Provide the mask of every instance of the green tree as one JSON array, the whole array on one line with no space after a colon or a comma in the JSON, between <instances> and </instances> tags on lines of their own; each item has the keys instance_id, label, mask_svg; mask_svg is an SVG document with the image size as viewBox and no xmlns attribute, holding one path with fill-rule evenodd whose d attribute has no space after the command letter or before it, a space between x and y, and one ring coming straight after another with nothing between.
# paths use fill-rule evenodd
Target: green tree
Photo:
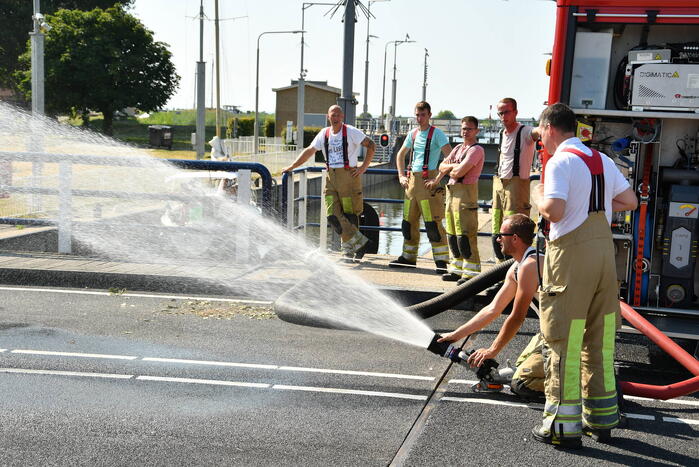
<instances>
[{"instance_id":1,"label":"green tree","mask_svg":"<svg viewBox=\"0 0 699 467\"><path fill-rule=\"evenodd\" d=\"M0 0L0 55L0 86L8 87L14 90L18 89L13 73L18 69L18 57L27 50L27 41L28 33L33 30L32 16L33 12L33 2L29 0ZM68 9L91 10L95 8L108 8L118 4L128 8L135 0L41 0L41 14L52 14L61 8Z\"/></svg>"},{"instance_id":2,"label":"green tree","mask_svg":"<svg viewBox=\"0 0 699 467\"><path fill-rule=\"evenodd\" d=\"M154 41L152 32L146 29L140 21L120 7L103 10L97 8L88 12L76 10L59 10L47 19L53 28L45 41L45 91L47 112L80 114L85 115L90 109L99 111L104 115L103 132L111 136L114 111L129 107L136 107L141 110L151 112L163 106L176 90L179 81L166 44ZM28 97L31 92L30 54L26 51L19 59L25 70L17 72L20 90Z\"/></svg>"},{"instance_id":3,"label":"green tree","mask_svg":"<svg viewBox=\"0 0 699 467\"><path fill-rule=\"evenodd\" d=\"M457 119L457 118L452 111L448 110L441 110L434 118L436 119L453 120Z\"/></svg>"}]
</instances>

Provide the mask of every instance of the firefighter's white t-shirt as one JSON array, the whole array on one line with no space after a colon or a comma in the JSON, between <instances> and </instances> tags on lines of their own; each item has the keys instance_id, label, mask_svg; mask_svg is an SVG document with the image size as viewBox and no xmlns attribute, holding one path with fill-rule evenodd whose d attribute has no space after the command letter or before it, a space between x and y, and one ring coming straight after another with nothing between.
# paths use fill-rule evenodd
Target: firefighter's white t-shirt
<instances>
[{"instance_id":1,"label":"firefighter's white t-shirt","mask_svg":"<svg viewBox=\"0 0 699 467\"><path fill-rule=\"evenodd\" d=\"M329 156L324 154L331 168L337 168L344 167L342 147L343 143L342 130L334 134L331 127L328 145ZM348 158L350 167L358 166L358 159L361 149L361 143L366 137L362 131L350 125L346 125L347 131ZM310 145L317 150L325 152L325 137L327 128L323 128L316 136Z\"/></svg>"},{"instance_id":2,"label":"firefighter's white t-shirt","mask_svg":"<svg viewBox=\"0 0 699 467\"><path fill-rule=\"evenodd\" d=\"M559 222L551 223L549 239L554 240L572 231L581 225L588 217L591 182L590 172L584 161L577 155L567 152L567 148L576 148L591 157L593 152L576 137L566 140L558 146L553 156L546 164L544 184L544 199L561 199L567 202L563 217ZM604 154L600 153L604 169L604 181L605 188L604 204L607 220L611 225L612 205L612 199L630 187L628 182L612 160Z\"/></svg>"}]
</instances>

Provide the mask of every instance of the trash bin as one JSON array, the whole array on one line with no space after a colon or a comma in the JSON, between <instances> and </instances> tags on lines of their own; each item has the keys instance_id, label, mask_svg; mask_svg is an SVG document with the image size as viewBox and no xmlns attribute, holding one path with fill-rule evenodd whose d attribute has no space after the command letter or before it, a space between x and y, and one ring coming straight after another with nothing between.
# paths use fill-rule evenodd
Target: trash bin
<instances>
[{"instance_id":1,"label":"trash bin","mask_svg":"<svg viewBox=\"0 0 699 467\"><path fill-rule=\"evenodd\" d=\"M171 150L173 141L173 135L174 131L171 126L163 125L149 125L149 145L152 147L166 147Z\"/></svg>"}]
</instances>

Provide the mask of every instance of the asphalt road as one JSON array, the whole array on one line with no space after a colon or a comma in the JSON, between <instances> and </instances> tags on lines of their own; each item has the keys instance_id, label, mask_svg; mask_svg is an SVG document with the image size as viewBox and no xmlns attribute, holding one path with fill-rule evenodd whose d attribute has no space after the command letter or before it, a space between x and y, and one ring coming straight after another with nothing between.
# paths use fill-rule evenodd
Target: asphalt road
<instances>
[{"instance_id":1,"label":"asphalt road","mask_svg":"<svg viewBox=\"0 0 699 467\"><path fill-rule=\"evenodd\" d=\"M541 405L523 403L507 393L484 395L469 390L473 373L419 348L364 333L304 327L280 321L262 305L158 296L109 295L99 291L0 287L0 407L2 411L0 464L5 465L204 465L402 465L523 465L615 464L630 465L696 465L699 457L699 396L668 402L631 399L628 404L629 427L615 431L615 444L605 446L586 439L584 451L563 452L531 441L529 431L540 419ZM685 376L648 364L644 343L625 338L620 350L623 377L643 382L652 377L666 385ZM428 321L436 331L451 330L473 313L452 310ZM530 320L500 360L514 359L537 325ZM497 324L471 339L466 347L488 345Z\"/></svg>"}]
</instances>

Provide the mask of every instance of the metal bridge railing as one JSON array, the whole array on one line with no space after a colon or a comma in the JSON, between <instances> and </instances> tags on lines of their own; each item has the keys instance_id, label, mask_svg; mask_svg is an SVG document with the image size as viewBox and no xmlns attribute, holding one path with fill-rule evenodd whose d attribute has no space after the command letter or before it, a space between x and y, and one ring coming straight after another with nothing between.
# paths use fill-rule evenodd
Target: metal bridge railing
<instances>
[{"instance_id":1,"label":"metal bridge railing","mask_svg":"<svg viewBox=\"0 0 699 467\"><path fill-rule=\"evenodd\" d=\"M324 198L319 195L308 195L308 172L322 172L322 176L320 193L325 192L325 167L303 167L294 170L291 174L285 173L282 178L282 192L281 211L285 225L291 230L304 230L308 227L320 227L320 248L325 250L327 243L327 215L326 210L321 208L319 223L309 223L307 219L308 201ZM404 198L364 198L364 202L373 203L403 204ZM397 169L387 169L369 168L365 173L370 174L397 175ZM359 230L401 231L401 227L373 226L361 226ZM300 175L298 196L296 196L293 176L296 174ZM492 207L492 203L480 202L479 207L487 210ZM491 180L494 174L481 174L479 180ZM491 236L491 232L478 232L478 236ZM540 175L532 175L529 180L540 180ZM295 218L296 204L299 203L298 210L298 223ZM427 232L423 227L420 232Z\"/></svg>"},{"instance_id":2,"label":"metal bridge railing","mask_svg":"<svg viewBox=\"0 0 699 467\"><path fill-rule=\"evenodd\" d=\"M177 200L186 201L206 197L195 195L180 195L158 191L157 183L138 192L100 188L96 189L79 188L80 177L73 177L73 166L77 165L126 167L127 168L153 168L153 159L129 157L92 155L56 154L37 152L0 152L0 161L19 162L27 162L35 164L58 164L57 176L53 176L51 186L42 186L41 177L31 177L31 186L17 186L10 177L0 181L0 192L8 193L12 196L26 194L31 196L48 195L57 197L57 208L45 213L56 217L37 218L21 217L0 217L0 224L45 226L54 225L58 227L58 248L60 253L71 253L72 226L74 222L75 198L121 199L126 200L140 199L145 200ZM228 172L238 172L238 202L249 202L252 196L251 173L257 173L261 178L262 183L260 207L263 213L271 214L273 209L272 202L272 177L269 171L264 165L256 163L195 160L171 160L166 161L177 167L185 169Z\"/></svg>"}]
</instances>

